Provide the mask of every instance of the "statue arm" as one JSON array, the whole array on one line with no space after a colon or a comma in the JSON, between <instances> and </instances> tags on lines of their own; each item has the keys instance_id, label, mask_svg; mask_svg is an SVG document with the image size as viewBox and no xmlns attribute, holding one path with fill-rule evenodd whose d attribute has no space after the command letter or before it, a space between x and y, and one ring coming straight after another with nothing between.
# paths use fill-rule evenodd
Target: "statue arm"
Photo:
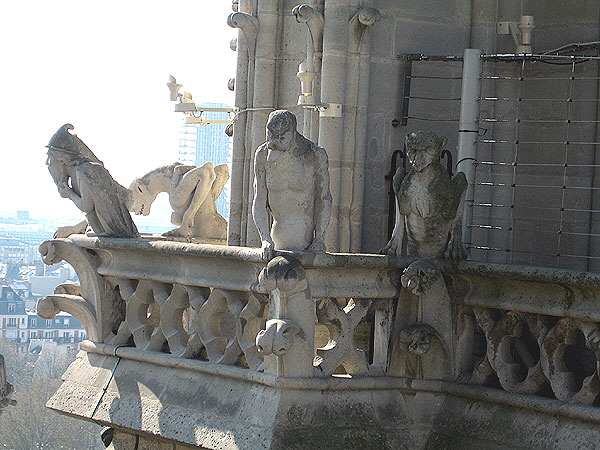
<instances>
[{"instance_id":1,"label":"statue arm","mask_svg":"<svg viewBox=\"0 0 600 450\"><path fill-rule=\"evenodd\" d=\"M445 251L444 258L448 260L463 260L467 258L467 254L462 239L462 228L464 209L464 202L466 191L468 184L465 174L462 172L458 172L451 181L455 187L455 191L458 198L458 204L455 216L452 222L448 244Z\"/></svg>"},{"instance_id":2,"label":"statue arm","mask_svg":"<svg viewBox=\"0 0 600 450\"><path fill-rule=\"evenodd\" d=\"M328 168L328 158L324 149L318 148L316 152L315 165L315 202L314 209L315 235L313 241L309 247L308 251L325 251L325 235L330 219L332 204L332 198L330 190L330 178Z\"/></svg>"},{"instance_id":3,"label":"statue arm","mask_svg":"<svg viewBox=\"0 0 600 450\"><path fill-rule=\"evenodd\" d=\"M404 236L405 226L405 217L402 213L401 215L398 204L398 200L395 203L395 225L390 240L384 248L380 250L380 253L393 255L397 256L401 256L402 252L402 244Z\"/></svg>"},{"instance_id":4,"label":"statue arm","mask_svg":"<svg viewBox=\"0 0 600 450\"><path fill-rule=\"evenodd\" d=\"M395 223L391 238L385 247L379 252L385 254L390 254L398 256L402 255L402 245L405 229L405 215L406 211L401 212L400 205L400 196L402 183L406 175L405 170L401 167L399 167L394 175L392 182L392 188L396 197L395 208Z\"/></svg>"},{"instance_id":5,"label":"statue arm","mask_svg":"<svg viewBox=\"0 0 600 450\"><path fill-rule=\"evenodd\" d=\"M73 189L67 186L59 187L60 192L62 197L69 198L82 212L87 213L92 212L94 208L94 204L92 194L87 187L87 186L84 182L80 189L81 193L79 194Z\"/></svg>"},{"instance_id":6,"label":"statue arm","mask_svg":"<svg viewBox=\"0 0 600 450\"><path fill-rule=\"evenodd\" d=\"M257 149L255 157L254 170L254 195L252 209L253 219L258 230L261 241L261 245L265 259L270 259L275 246L270 235L269 217L268 194L266 182L266 171L265 167L266 161L266 144Z\"/></svg>"}]
</instances>

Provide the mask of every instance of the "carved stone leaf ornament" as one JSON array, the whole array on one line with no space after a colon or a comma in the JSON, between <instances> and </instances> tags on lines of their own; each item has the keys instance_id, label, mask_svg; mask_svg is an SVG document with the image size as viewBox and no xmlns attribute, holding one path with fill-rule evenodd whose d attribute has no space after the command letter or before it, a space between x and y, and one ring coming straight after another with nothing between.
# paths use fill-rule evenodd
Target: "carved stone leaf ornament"
<instances>
[{"instance_id":1,"label":"carved stone leaf ornament","mask_svg":"<svg viewBox=\"0 0 600 450\"><path fill-rule=\"evenodd\" d=\"M542 371L539 354L539 350L549 328L548 320L538 316L533 316L510 311L499 322L494 330L490 333L487 352L490 363L496 372L503 388L510 392L527 393L537 393L546 383L546 379ZM525 376L520 374L525 370Z\"/></svg>"},{"instance_id":2,"label":"carved stone leaf ornament","mask_svg":"<svg viewBox=\"0 0 600 450\"><path fill-rule=\"evenodd\" d=\"M501 385L505 391L526 394L534 394L540 392L548 383L557 400L592 405L600 394L600 324L581 321L571 318L562 318L552 325L556 319L549 316L510 311L503 314L493 309L475 307L473 312L479 327L486 336L486 356L474 366L470 383L483 384L495 373ZM566 353L568 348L577 344L578 336L583 336L584 348L578 347L573 357L582 365L585 349L593 355L593 367L568 367Z\"/></svg>"},{"instance_id":3,"label":"carved stone leaf ornament","mask_svg":"<svg viewBox=\"0 0 600 450\"><path fill-rule=\"evenodd\" d=\"M208 289L181 285L175 285L161 308L161 327L164 335L167 340L171 354L182 357L192 357L198 354L201 346L193 342L193 338L194 334L190 326L191 317L194 317L194 326L197 330L197 312L210 293Z\"/></svg>"},{"instance_id":4,"label":"carved stone leaf ornament","mask_svg":"<svg viewBox=\"0 0 600 450\"><path fill-rule=\"evenodd\" d=\"M250 369L257 370L262 370L263 358L258 349L256 343L256 337L261 330L265 327L267 312L268 297L264 295L251 293L246 304L239 315L239 319L236 323L236 335L240 346L245 355L247 364Z\"/></svg>"},{"instance_id":5,"label":"carved stone leaf ornament","mask_svg":"<svg viewBox=\"0 0 600 450\"><path fill-rule=\"evenodd\" d=\"M213 289L207 301L199 310L200 315L203 319L199 324L199 336L206 349L209 361L225 364L234 364L242 353L240 346L236 337L236 327L235 322L237 317L243 308L242 298L239 294L232 291L226 292L219 289Z\"/></svg>"},{"instance_id":6,"label":"carved stone leaf ornament","mask_svg":"<svg viewBox=\"0 0 600 450\"><path fill-rule=\"evenodd\" d=\"M178 347L175 343L173 347L170 345L171 352L175 354L183 351L181 356L187 358L196 358L204 347L199 336L199 324L201 320L199 311L210 295L210 289L191 286L184 286L188 296L189 307L181 312L183 317L181 327L177 326L173 326L181 336L175 342L184 342L187 336L187 342L185 347ZM174 322L178 324L177 320L179 316L178 314L173 317ZM181 307L177 309L181 311Z\"/></svg>"},{"instance_id":7,"label":"carved stone leaf ornament","mask_svg":"<svg viewBox=\"0 0 600 450\"><path fill-rule=\"evenodd\" d=\"M133 335L134 341L137 347L143 350L160 351L166 339L159 326L161 318L160 309L169 294L166 286L161 283L151 281L141 280L138 284L135 290L127 302L127 323Z\"/></svg>"}]
</instances>

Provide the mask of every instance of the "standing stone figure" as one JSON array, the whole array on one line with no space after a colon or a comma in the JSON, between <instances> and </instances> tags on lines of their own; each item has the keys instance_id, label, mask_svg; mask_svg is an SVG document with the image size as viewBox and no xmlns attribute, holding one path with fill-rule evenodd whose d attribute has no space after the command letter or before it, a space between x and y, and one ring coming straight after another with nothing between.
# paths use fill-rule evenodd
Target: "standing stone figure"
<instances>
[{"instance_id":1,"label":"standing stone figure","mask_svg":"<svg viewBox=\"0 0 600 450\"><path fill-rule=\"evenodd\" d=\"M79 209L85 214L87 221L95 233L100 236L123 237L139 237L138 231L127 208L128 198L128 191L116 182L105 168L103 164L85 144L75 135L68 132L74 128L72 124L64 124L54 135L47 146L48 150L48 157L46 163L61 196L72 200Z\"/></svg>"},{"instance_id":2,"label":"standing stone figure","mask_svg":"<svg viewBox=\"0 0 600 450\"><path fill-rule=\"evenodd\" d=\"M421 131L409 134L406 139L406 155L411 166L407 175L400 167L393 178L393 186L397 198L396 221L392 237L382 252L401 255L404 232L407 236L407 255L425 258L437 258L453 260L466 259L466 252L462 243L462 213L465 192L468 184L465 175L461 172L450 178L440 162L441 151L446 143L446 138L441 138L431 132Z\"/></svg>"},{"instance_id":3,"label":"standing stone figure","mask_svg":"<svg viewBox=\"0 0 600 450\"><path fill-rule=\"evenodd\" d=\"M325 150L298 133L296 117L288 110L278 110L270 113L266 128L266 142L256 149L254 169L255 178L254 183L253 218L260 236L265 259L270 259L274 249L319 252L325 251L324 237L330 218L332 199L329 187L328 159ZM274 221L269 228L269 213Z\"/></svg>"}]
</instances>

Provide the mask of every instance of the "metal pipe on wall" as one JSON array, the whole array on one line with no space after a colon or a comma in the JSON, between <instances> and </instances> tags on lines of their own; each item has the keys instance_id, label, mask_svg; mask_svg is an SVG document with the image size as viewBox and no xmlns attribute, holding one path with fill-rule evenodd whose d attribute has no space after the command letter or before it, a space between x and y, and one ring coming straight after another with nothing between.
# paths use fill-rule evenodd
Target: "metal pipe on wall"
<instances>
[{"instance_id":1,"label":"metal pipe on wall","mask_svg":"<svg viewBox=\"0 0 600 450\"><path fill-rule=\"evenodd\" d=\"M458 143L458 150L456 170L464 172L469 184L466 192L463 222L463 242L471 242L471 231L470 227L473 215L475 164L477 160L477 145L476 140L479 129L478 121L479 111L479 98L481 93L482 53L481 49L465 49L464 54L462 86Z\"/></svg>"},{"instance_id":2,"label":"metal pipe on wall","mask_svg":"<svg viewBox=\"0 0 600 450\"><path fill-rule=\"evenodd\" d=\"M364 203L364 182L366 162L367 134L368 94L369 96L371 42L369 28L381 19L379 11L368 7L361 7L355 16L358 37L351 61L355 64L357 73L355 113L354 120L354 161L352 175L352 194L349 211L349 237L348 250L352 252L360 252L362 243L362 231Z\"/></svg>"},{"instance_id":3,"label":"metal pipe on wall","mask_svg":"<svg viewBox=\"0 0 600 450\"><path fill-rule=\"evenodd\" d=\"M318 132L318 117L317 112L313 107L319 104L318 95L318 78L321 73L321 62L323 35L323 17L320 11L313 7L307 4L302 4L297 6L292 9L292 14L296 17L296 21L300 24L305 23L307 28L307 48L306 59L299 65L299 71L297 75L301 82L301 94L298 100L298 105L304 106L302 134L314 142L316 140L315 136Z\"/></svg>"},{"instance_id":4,"label":"metal pipe on wall","mask_svg":"<svg viewBox=\"0 0 600 450\"><path fill-rule=\"evenodd\" d=\"M319 40L315 47L314 58L314 64L316 76L313 82L313 88L315 97L317 102L321 103L321 82L322 66L323 32L321 27L321 30ZM305 116L305 121L309 129L307 137L313 142L317 142L319 135L319 116L315 111L309 110L305 110L308 117ZM323 16L325 0L312 0L308 3Z\"/></svg>"}]
</instances>

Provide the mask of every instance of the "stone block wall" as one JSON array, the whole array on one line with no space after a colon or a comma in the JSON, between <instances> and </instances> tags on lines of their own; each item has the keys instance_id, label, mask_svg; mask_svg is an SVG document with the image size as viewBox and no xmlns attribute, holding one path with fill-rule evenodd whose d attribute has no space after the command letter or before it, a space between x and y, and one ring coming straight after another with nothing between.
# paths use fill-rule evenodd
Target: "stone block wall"
<instances>
[{"instance_id":1,"label":"stone block wall","mask_svg":"<svg viewBox=\"0 0 600 450\"><path fill-rule=\"evenodd\" d=\"M420 129L428 129L448 137L448 149L456 156L457 128L456 117L458 105L439 101L411 101L411 115L438 118L433 121L409 120L406 125L393 126L393 121L402 119L405 77L408 62L400 56L409 53L462 56L464 48L480 48L485 53L514 52L513 36L496 34L497 21L517 21L520 15L534 15L536 27L533 36L533 51L552 49L571 42L582 42L598 39L599 15L597 2L586 0L572 2L497 0L415 2L411 0L366 2L346 0L322 0L308 3L323 16L323 45L314 47L315 82L313 91L318 103L341 103L343 112L342 118L321 117L317 111L296 105L301 85L297 77L298 66L306 57L308 29L304 23L298 23L291 11L298 1L264 2L241 0L239 10L258 18L255 40L248 39L240 32L240 52L250 52L250 65L242 57L236 84L241 93L250 93L237 106L244 108L267 108L249 113L236 129L233 178L242 180L232 199L231 244L257 245L257 237L248 206L252 195L252 156L256 146L264 140L264 126L270 108L290 108L298 117L301 131L328 150L333 198L332 220L328 234L329 250L375 252L387 241L388 196L389 182L383 178L390 170L391 156L394 150L402 149L405 134ZM460 97L460 80L438 83L412 82L410 95L446 98ZM413 63L415 73L454 77L461 76L460 63L430 62ZM563 253L597 254L598 240L582 239L572 243L565 237ZM522 126L520 132L524 138L543 137L549 140L562 132L553 126ZM522 96L557 95L557 84L531 84L521 92ZM572 198L578 209L595 209L598 204L597 192L587 191ZM594 121L597 116L595 101L576 105L570 113ZM367 25L357 22L356 13L366 7L376 8L380 15L376 23ZM569 218L574 229L593 234L598 232L590 218ZM482 105L482 111L497 116L510 115L515 105ZM593 260L563 261L558 265L583 270L598 270ZM597 82L590 80L574 88L587 98L597 98ZM594 183L595 169L581 169L570 174L589 187ZM569 132L583 140L596 139L596 129L571 126ZM498 146L492 150L480 144L481 156L500 160L509 154ZM544 201L549 193L517 193L517 198L529 202ZM510 83L497 83L493 93L510 96L518 93ZM552 217L524 217L534 228L553 221ZM559 175L540 170L534 173L523 172L523 176L541 180ZM587 164L595 164L598 153L593 145L580 160ZM546 106L538 103L523 107L523 114L545 111ZM576 69L587 77L597 77L597 66ZM553 76L554 67L534 67L540 76ZM517 263L538 264L541 260L522 256L512 259ZM516 238L515 245L531 243L531 234L524 233ZM490 246L507 241L487 233ZM539 147L526 149L531 158L546 150ZM485 260L505 262L505 255L486 256ZM513 133L490 125L487 133ZM503 73L514 72L516 64L500 68ZM559 154L564 150L557 147L552 152ZM542 235L535 238L544 246ZM504 219L508 214L498 212Z\"/></svg>"}]
</instances>

